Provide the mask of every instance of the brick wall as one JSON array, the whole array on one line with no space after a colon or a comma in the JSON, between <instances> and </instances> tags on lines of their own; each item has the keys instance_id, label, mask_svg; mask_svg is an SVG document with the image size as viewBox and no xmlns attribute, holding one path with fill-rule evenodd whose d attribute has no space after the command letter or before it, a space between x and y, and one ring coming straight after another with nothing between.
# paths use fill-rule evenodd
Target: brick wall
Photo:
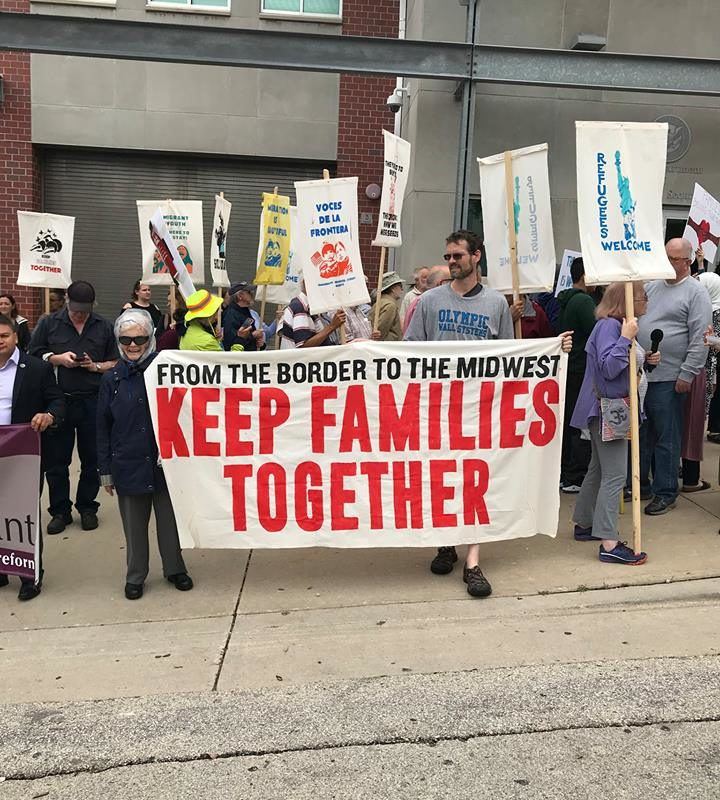
<instances>
[{"instance_id":1,"label":"brick wall","mask_svg":"<svg viewBox=\"0 0 720 800\"><path fill-rule=\"evenodd\" d=\"M359 211L372 213L373 225L360 225L360 243L364 269L370 286L376 283L379 264L380 250L370 245L376 230L379 200L369 200L365 194L365 187L372 182L382 186L383 170L383 147L382 128L393 131L395 115L388 111L385 101L395 89L395 77L371 77L351 75L342 75L340 80L337 176L358 176ZM395 38L398 34L399 0L343 0L343 35Z\"/></svg>"},{"instance_id":2,"label":"brick wall","mask_svg":"<svg viewBox=\"0 0 720 800\"><path fill-rule=\"evenodd\" d=\"M15 286L19 260L16 210L40 210L40 172L31 141L30 57L28 53L0 51L0 72L3 78L4 99L0 107L0 291L9 291L16 299L20 313L34 321L41 312L41 290ZM30 12L29 0L0 0L0 11Z\"/></svg>"}]
</instances>

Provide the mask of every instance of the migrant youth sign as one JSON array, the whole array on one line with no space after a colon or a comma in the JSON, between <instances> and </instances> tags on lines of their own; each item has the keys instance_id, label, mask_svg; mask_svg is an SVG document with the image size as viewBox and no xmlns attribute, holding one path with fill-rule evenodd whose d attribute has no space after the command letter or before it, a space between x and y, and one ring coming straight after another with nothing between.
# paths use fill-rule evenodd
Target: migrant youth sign
<instances>
[{"instance_id":1,"label":"migrant youth sign","mask_svg":"<svg viewBox=\"0 0 720 800\"><path fill-rule=\"evenodd\" d=\"M667 123L576 122L578 222L587 284L605 284L615 281L671 279L676 276L665 255L662 214L662 207L667 145Z\"/></svg>"},{"instance_id":2,"label":"migrant youth sign","mask_svg":"<svg viewBox=\"0 0 720 800\"><path fill-rule=\"evenodd\" d=\"M558 489L566 361L557 339L526 342L464 342L461 354L453 342L393 343L365 342L345 346L242 354L163 352L146 370L145 377L162 463L172 498L183 547L240 548L430 546L556 534L559 509Z\"/></svg>"}]
</instances>

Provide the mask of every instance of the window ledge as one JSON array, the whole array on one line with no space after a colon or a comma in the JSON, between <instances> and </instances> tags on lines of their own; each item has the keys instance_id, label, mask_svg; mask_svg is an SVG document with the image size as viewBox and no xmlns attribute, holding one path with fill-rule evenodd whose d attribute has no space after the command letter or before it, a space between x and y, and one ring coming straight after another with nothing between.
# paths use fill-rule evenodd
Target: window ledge
<instances>
[{"instance_id":1,"label":"window ledge","mask_svg":"<svg viewBox=\"0 0 720 800\"><path fill-rule=\"evenodd\" d=\"M33 6L44 4L57 5L76 5L109 8L116 8L116 0L30 0Z\"/></svg>"},{"instance_id":2,"label":"window ledge","mask_svg":"<svg viewBox=\"0 0 720 800\"><path fill-rule=\"evenodd\" d=\"M217 7L194 5L182 5L173 3L151 2L146 2L145 9L147 11L167 13L184 13L219 16L231 16L231 8L221 8ZM56 2L62 2L65 0L53 0Z\"/></svg>"},{"instance_id":3,"label":"window ledge","mask_svg":"<svg viewBox=\"0 0 720 800\"><path fill-rule=\"evenodd\" d=\"M299 13L279 12L261 11L259 15L259 19L299 22L324 23L338 25L342 25L342 16L338 15L324 15Z\"/></svg>"}]
</instances>

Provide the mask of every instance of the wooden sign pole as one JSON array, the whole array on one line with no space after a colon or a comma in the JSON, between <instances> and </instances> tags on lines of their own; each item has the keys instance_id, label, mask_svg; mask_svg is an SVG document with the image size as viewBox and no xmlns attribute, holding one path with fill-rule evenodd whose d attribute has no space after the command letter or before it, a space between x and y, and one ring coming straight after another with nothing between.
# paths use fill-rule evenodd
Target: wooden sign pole
<instances>
[{"instance_id":1,"label":"wooden sign pole","mask_svg":"<svg viewBox=\"0 0 720 800\"><path fill-rule=\"evenodd\" d=\"M346 333L345 324L341 325L339 330L340 342L343 345L347 344L347 337ZM328 181L330 180L330 175L329 170L323 168L323 180Z\"/></svg>"},{"instance_id":2,"label":"wooden sign pole","mask_svg":"<svg viewBox=\"0 0 720 800\"><path fill-rule=\"evenodd\" d=\"M374 319L373 330L376 331L378 330L380 307L380 301L382 290L382 285L385 268L386 254L386 247L382 246L381 249L377 292L375 304Z\"/></svg>"},{"instance_id":3,"label":"wooden sign pole","mask_svg":"<svg viewBox=\"0 0 720 800\"><path fill-rule=\"evenodd\" d=\"M640 479L639 413L638 384L637 355L637 344L634 338L630 350L630 385L631 445L632 501L633 531L633 549L636 554L641 553L641 518ZM625 314L627 320L635 317L634 306L634 288L632 282L626 282L625 287Z\"/></svg>"},{"instance_id":4,"label":"wooden sign pole","mask_svg":"<svg viewBox=\"0 0 720 800\"><path fill-rule=\"evenodd\" d=\"M222 324L222 313L223 309L222 305L218 308L217 317L217 324L219 330ZM219 297L223 298L223 287L219 286L217 288L217 293ZM224 199L224 192L222 190L219 194L220 199ZM214 236L214 231L210 234Z\"/></svg>"},{"instance_id":5,"label":"wooden sign pole","mask_svg":"<svg viewBox=\"0 0 720 800\"><path fill-rule=\"evenodd\" d=\"M44 313L49 315L50 311L50 290L46 287L44 290Z\"/></svg>"},{"instance_id":6,"label":"wooden sign pole","mask_svg":"<svg viewBox=\"0 0 720 800\"><path fill-rule=\"evenodd\" d=\"M517 303L520 298L519 289L519 275L517 251L517 238L515 228L515 220L512 161L512 155L510 151L505 151L504 155L505 167L506 197L507 205L508 227L508 233L510 249L510 259L512 279L513 295L513 303ZM516 339L522 339L521 319L518 319L514 324Z\"/></svg>"}]
</instances>

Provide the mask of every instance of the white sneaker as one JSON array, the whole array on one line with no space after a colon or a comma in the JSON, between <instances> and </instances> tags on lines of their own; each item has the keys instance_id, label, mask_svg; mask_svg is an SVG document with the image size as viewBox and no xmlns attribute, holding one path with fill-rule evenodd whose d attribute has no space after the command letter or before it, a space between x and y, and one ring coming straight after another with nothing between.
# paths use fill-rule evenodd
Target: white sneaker
<instances>
[{"instance_id":1,"label":"white sneaker","mask_svg":"<svg viewBox=\"0 0 720 800\"><path fill-rule=\"evenodd\" d=\"M581 487L577 485L573 484L568 484L570 485L565 485L561 486L561 491L564 493L573 494L580 493Z\"/></svg>"}]
</instances>

